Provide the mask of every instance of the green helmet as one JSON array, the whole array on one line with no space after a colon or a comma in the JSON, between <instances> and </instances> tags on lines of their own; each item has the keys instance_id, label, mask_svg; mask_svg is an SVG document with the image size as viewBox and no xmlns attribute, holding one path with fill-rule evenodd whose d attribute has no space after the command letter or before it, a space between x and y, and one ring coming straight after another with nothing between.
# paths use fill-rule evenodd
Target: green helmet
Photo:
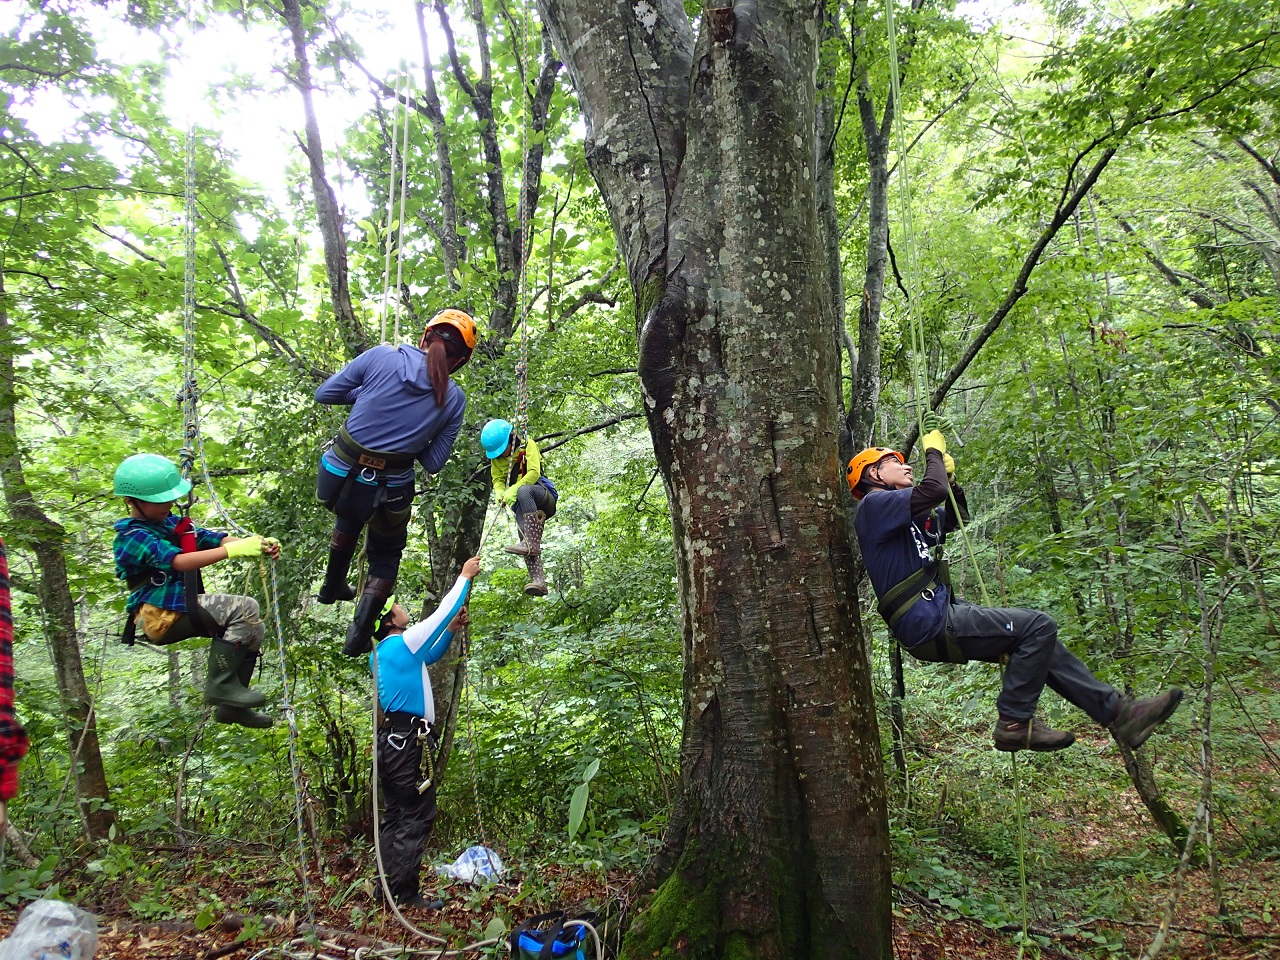
<instances>
[{"instance_id":1,"label":"green helmet","mask_svg":"<svg viewBox=\"0 0 1280 960\"><path fill-rule=\"evenodd\" d=\"M127 458L119 465L114 474L113 491L115 495L130 497L147 502L160 503L173 501L189 492L192 484L182 477L176 465L166 458L152 454L136 454Z\"/></svg>"}]
</instances>

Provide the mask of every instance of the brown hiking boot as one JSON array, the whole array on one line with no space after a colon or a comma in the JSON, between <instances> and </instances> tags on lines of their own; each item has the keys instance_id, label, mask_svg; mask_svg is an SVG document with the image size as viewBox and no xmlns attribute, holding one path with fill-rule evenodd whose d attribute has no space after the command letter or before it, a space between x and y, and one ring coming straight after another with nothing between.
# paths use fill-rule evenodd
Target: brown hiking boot
<instances>
[{"instance_id":1,"label":"brown hiking boot","mask_svg":"<svg viewBox=\"0 0 1280 960\"><path fill-rule=\"evenodd\" d=\"M1054 730L1038 716L1028 721L1022 721L999 719L994 729L993 738L996 749L1005 752L1014 752L1026 749L1041 752L1049 752L1063 749L1073 744L1076 736L1070 732Z\"/></svg>"},{"instance_id":2,"label":"brown hiking boot","mask_svg":"<svg viewBox=\"0 0 1280 960\"><path fill-rule=\"evenodd\" d=\"M1122 701L1110 728L1115 739L1132 749L1140 748L1160 724L1166 721L1176 710L1184 694L1176 686L1157 696L1139 700L1126 697Z\"/></svg>"}]
</instances>

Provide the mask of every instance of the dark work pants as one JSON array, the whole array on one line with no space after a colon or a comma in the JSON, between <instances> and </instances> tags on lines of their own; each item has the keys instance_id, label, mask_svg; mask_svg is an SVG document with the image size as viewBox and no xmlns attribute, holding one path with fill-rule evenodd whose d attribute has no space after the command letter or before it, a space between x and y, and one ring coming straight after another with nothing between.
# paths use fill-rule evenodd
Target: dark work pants
<instances>
[{"instance_id":1,"label":"dark work pants","mask_svg":"<svg viewBox=\"0 0 1280 960\"><path fill-rule=\"evenodd\" d=\"M393 728L385 723L377 733L379 784L385 806L380 823L380 851L392 897L397 903L411 900L420 893L420 871L424 844L430 833L437 810L435 782L420 794L417 787L422 781L421 764L423 747L434 750L435 740L433 733L426 742L419 739L417 728Z\"/></svg>"},{"instance_id":2,"label":"dark work pants","mask_svg":"<svg viewBox=\"0 0 1280 960\"><path fill-rule=\"evenodd\" d=\"M368 576L395 581L401 557L407 541L407 532L414 494L414 485L410 483L394 486L381 486L359 482L338 476L321 465L318 470L317 497L327 504L337 498L330 509L335 513L335 529L356 539L367 524L366 554L368 562Z\"/></svg>"},{"instance_id":3,"label":"dark work pants","mask_svg":"<svg viewBox=\"0 0 1280 960\"><path fill-rule=\"evenodd\" d=\"M1097 679L1087 667L1057 639L1057 623L1049 615L1034 610L1018 608L987 608L961 601L953 601L949 608L946 629L969 659L995 663L1006 653L1009 659L997 705L999 715L1007 719L1026 720L1033 716L1043 688L1047 686L1102 725L1107 726L1114 720L1121 697L1114 687Z\"/></svg>"}]
</instances>

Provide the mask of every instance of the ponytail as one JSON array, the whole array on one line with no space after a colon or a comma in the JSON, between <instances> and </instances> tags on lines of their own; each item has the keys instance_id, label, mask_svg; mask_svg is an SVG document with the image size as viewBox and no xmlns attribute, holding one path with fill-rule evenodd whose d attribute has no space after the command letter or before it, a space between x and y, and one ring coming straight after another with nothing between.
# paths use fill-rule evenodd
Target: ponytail
<instances>
[{"instance_id":1,"label":"ponytail","mask_svg":"<svg viewBox=\"0 0 1280 960\"><path fill-rule=\"evenodd\" d=\"M443 408L445 402L450 381L449 375L451 363L446 342L436 337L430 337L425 349L425 365L434 393L437 406Z\"/></svg>"}]
</instances>

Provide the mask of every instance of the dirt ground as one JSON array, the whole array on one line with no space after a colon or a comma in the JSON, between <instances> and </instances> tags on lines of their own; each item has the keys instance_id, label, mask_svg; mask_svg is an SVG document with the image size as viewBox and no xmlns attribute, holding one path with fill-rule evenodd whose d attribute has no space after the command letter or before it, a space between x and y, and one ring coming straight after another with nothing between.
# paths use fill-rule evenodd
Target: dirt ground
<instances>
[{"instance_id":1,"label":"dirt ground","mask_svg":"<svg viewBox=\"0 0 1280 960\"><path fill-rule=\"evenodd\" d=\"M435 942L410 932L389 912L378 910L362 892L331 909L318 891L314 899L314 921L304 907L290 917L225 914L200 931L191 919L141 924L131 916L127 902L80 902L98 916L100 941L96 957L114 960L213 960L223 957L257 960L272 957L305 957L359 960L364 957L442 957L468 943L465 931L483 929L499 907L509 916L528 916L550 906L532 902L518 882L500 884L487 899L470 896L456 886L423 889L426 898L445 900L442 909L408 911L405 918L424 933L443 936ZM1016 931L994 931L968 920L951 918L937 905L909 891L898 890L894 901L894 955L897 960L1017 960ZM1206 881L1193 873L1178 907L1162 956L1179 960L1277 960L1280 956L1280 926L1251 921L1232 936L1222 935L1213 917L1213 901ZM599 880L585 880L563 871L552 879L561 906L619 900L626 877L611 877L608 888ZM1089 932L1103 932L1099 925L1082 925L1068 937L1069 924L1061 923L1056 930L1031 928L1049 940L1039 955L1050 960L1086 955ZM1148 920L1105 931L1124 935L1125 956L1139 956L1157 932L1163 904L1153 899ZM212 884L202 879L201 894L214 894L227 905L242 902L253 892L250 887L227 882ZM15 921L15 910L0 912L0 929L7 935ZM477 950L471 956L495 955ZM351 929L355 917L361 929Z\"/></svg>"}]
</instances>

